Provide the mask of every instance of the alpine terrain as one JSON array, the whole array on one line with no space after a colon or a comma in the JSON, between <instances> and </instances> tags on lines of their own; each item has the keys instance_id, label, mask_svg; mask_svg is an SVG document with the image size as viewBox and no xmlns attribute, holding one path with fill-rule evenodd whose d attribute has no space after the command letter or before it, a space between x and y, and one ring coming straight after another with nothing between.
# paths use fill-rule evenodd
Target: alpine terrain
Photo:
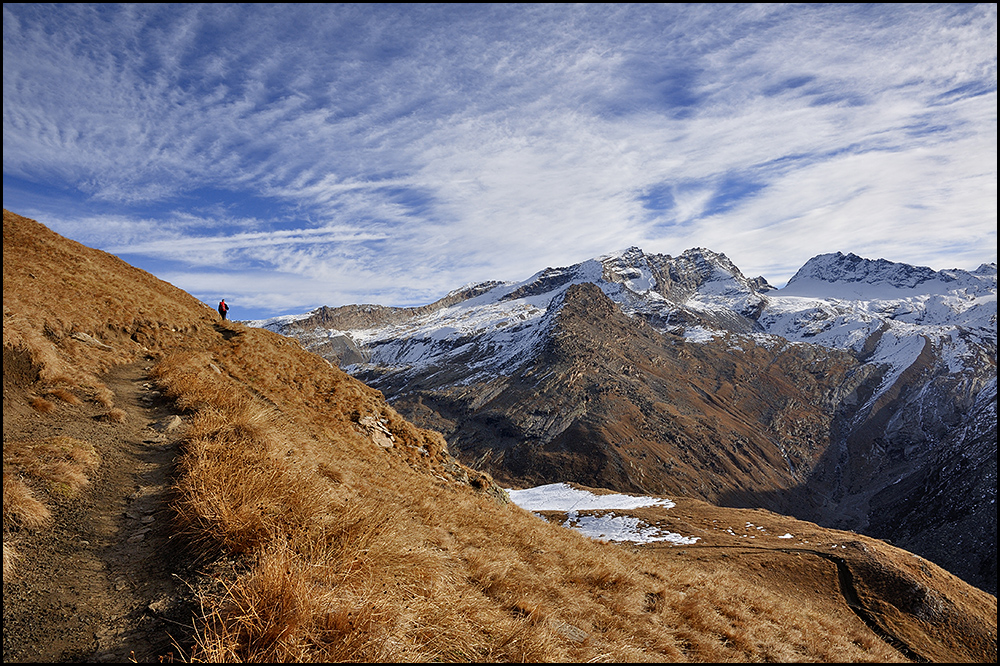
<instances>
[{"instance_id":1,"label":"alpine terrain","mask_svg":"<svg viewBox=\"0 0 1000 666\"><path fill-rule=\"evenodd\" d=\"M288 335L383 392L400 413L420 426L441 431L460 461L517 487L565 480L627 492L680 494L723 506L764 508L833 527L881 537L927 557L984 590L996 594L997 341L997 268L993 263L973 271L933 269L839 253L814 256L779 290L760 278L748 279L726 256L698 247L676 256L648 254L635 247L565 268L548 268L522 282L469 285L423 308L397 308L369 305L320 308L308 314L248 323Z\"/></svg>"},{"instance_id":2,"label":"alpine terrain","mask_svg":"<svg viewBox=\"0 0 1000 666\"><path fill-rule=\"evenodd\" d=\"M471 287L420 311L361 307L321 311L284 329L349 362L355 378L281 334L226 319L191 295L111 255L61 237L42 224L3 211L3 662L651 662L995 662L997 599L927 559L883 540L762 509L719 505L781 506L886 529L875 517L881 509L925 530L937 523L946 546L960 525L990 525L970 499L987 490L989 435L989 371L973 355L991 353L977 318L990 308L989 274L928 275L917 287L949 287L927 300L908 295L915 312L887 318L873 301L836 302L812 293L778 300L714 255L697 251L678 261L630 253L540 275L524 284ZM808 318L822 347L762 332L765 326L801 331L800 317ZM409 421L361 376L395 395L398 408L449 436ZM926 337L925 347L911 351L909 325ZM921 323L925 319L965 316L962 325ZM947 277L966 286L954 296ZM872 271L871 288L886 287Z\"/></svg>"}]
</instances>

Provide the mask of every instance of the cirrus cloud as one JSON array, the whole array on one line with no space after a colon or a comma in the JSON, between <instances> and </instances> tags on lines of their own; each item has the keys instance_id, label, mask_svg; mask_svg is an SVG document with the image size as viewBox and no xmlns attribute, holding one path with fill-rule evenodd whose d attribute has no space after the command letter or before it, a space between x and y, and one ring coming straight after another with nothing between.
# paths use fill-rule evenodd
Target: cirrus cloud
<instances>
[{"instance_id":1,"label":"cirrus cloud","mask_svg":"<svg viewBox=\"0 0 1000 666\"><path fill-rule=\"evenodd\" d=\"M996 5L615 5L4 5L4 207L39 219L62 234L115 253L211 302L222 292L247 319L349 302L422 303L473 280L523 278L546 266L565 265L632 245L673 255L695 245L726 253L746 273L780 284L811 256L836 250L947 269L996 260Z\"/></svg>"}]
</instances>

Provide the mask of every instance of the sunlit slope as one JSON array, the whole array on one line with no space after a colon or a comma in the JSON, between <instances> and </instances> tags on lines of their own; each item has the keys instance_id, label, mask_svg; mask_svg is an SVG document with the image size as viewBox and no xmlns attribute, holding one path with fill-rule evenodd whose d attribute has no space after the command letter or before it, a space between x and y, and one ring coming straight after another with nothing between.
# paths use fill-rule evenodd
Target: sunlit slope
<instances>
[{"instance_id":1,"label":"sunlit slope","mask_svg":"<svg viewBox=\"0 0 1000 666\"><path fill-rule=\"evenodd\" d=\"M212 310L187 293L113 256L59 236L40 223L4 210L3 241L3 264L4 306L3 337L5 346L29 348L42 367L43 378L54 378L61 374L93 383L87 377L112 365L130 360L150 349L174 346L201 327L210 326L217 317Z\"/></svg>"},{"instance_id":2,"label":"sunlit slope","mask_svg":"<svg viewBox=\"0 0 1000 666\"><path fill-rule=\"evenodd\" d=\"M408 424L381 395L280 335L226 321L187 294L108 255L61 238L38 223L4 212L4 273L5 419L47 417L7 404L7 358L27 358L37 373L33 386L60 382L94 400L114 401L100 390L101 370L148 355L157 361L153 375L184 416L186 444L176 477L178 541L215 564L218 585L203 587L203 616L196 618L195 658L218 661L904 661L912 655L938 660L991 660L996 651L996 598L969 587L935 566L877 541L852 535L842 557L849 562L872 562L864 601L893 624L885 630L905 641L904 651L864 622L842 597L835 574L800 558L773 555L786 585L755 575L767 553L745 557L738 548L712 562L679 550L642 550L597 542L510 505L488 476L465 468L450 456L441 435ZM703 530L730 511L694 503L675 529L681 533ZM876 584L881 570L885 581L903 581L934 604L903 604L898 586ZM917 578L902 563L915 562L934 574ZM831 542L848 534L812 527Z\"/></svg>"}]
</instances>

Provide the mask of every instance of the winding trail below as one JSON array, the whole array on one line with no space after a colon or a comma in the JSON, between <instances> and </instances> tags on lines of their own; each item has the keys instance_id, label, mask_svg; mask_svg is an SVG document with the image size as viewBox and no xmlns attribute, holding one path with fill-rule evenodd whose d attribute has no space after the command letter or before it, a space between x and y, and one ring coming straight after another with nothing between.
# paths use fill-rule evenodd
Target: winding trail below
<instances>
[{"instance_id":1,"label":"winding trail below","mask_svg":"<svg viewBox=\"0 0 1000 666\"><path fill-rule=\"evenodd\" d=\"M857 591L854 581L854 577L846 560L830 553L808 548L776 548L745 546L706 545L702 546L684 546L689 550L710 549L731 551L736 550L762 552L776 552L812 555L833 563L837 570L839 588L845 602L852 612L874 633L887 644L894 648L911 661L926 663L930 661L917 652L903 640L889 631L878 622L876 617L866 609Z\"/></svg>"}]
</instances>

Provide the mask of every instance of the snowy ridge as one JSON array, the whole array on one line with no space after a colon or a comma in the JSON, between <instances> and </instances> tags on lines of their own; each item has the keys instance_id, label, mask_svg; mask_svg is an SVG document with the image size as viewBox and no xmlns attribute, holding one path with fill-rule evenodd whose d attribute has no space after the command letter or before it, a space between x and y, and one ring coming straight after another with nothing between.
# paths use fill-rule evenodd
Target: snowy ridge
<instances>
[{"instance_id":1,"label":"snowy ridge","mask_svg":"<svg viewBox=\"0 0 1000 666\"><path fill-rule=\"evenodd\" d=\"M890 369L872 401L894 383L904 371L914 363L928 344L947 373L958 374L983 363L983 351L996 350L997 274L995 265L982 265L975 273L960 270L938 271L880 260L874 261L838 253L815 257L796 273L785 288L769 292L758 322L765 331L794 342L807 342L833 348L853 351L869 363L886 364Z\"/></svg>"},{"instance_id":2,"label":"snowy ridge","mask_svg":"<svg viewBox=\"0 0 1000 666\"><path fill-rule=\"evenodd\" d=\"M248 326L256 328L263 328L275 332L280 333L284 332L288 324L308 318L311 313L300 314L282 315L261 320L248 320L241 322Z\"/></svg>"},{"instance_id":3,"label":"snowy ridge","mask_svg":"<svg viewBox=\"0 0 1000 666\"><path fill-rule=\"evenodd\" d=\"M372 370L408 375L450 366L447 383L460 385L501 376L532 356L545 341L568 288L586 282L595 284L628 315L643 318L660 329L683 335L688 342L708 342L724 338L738 351L740 335L726 337L726 332L752 336L759 343L773 345L775 339L852 351L864 361L889 366L882 387L873 400L918 359L928 343L946 372L960 373L983 363L983 354L996 353L997 265L983 265L973 272L955 269L943 271L837 253L820 255L808 261L783 289L759 291L726 256L703 248L689 249L677 257L647 254L635 246L569 267L544 269L523 282L486 284L477 295L391 325L349 330L315 329L296 333L307 347L318 346L325 340L348 338L368 360L345 368L352 372ZM309 315L288 315L250 324L284 333L287 325Z\"/></svg>"},{"instance_id":4,"label":"snowy ridge","mask_svg":"<svg viewBox=\"0 0 1000 666\"><path fill-rule=\"evenodd\" d=\"M386 367L408 373L460 361L469 369L466 376L456 383L468 383L493 377L513 369L531 355L537 347L545 342L547 333L566 291L571 285L598 280L600 268L596 262L586 262L571 269L547 269L521 283L505 283L478 296L397 325L348 332L355 343L371 351L369 367ZM558 285L548 290L536 285L553 282Z\"/></svg>"},{"instance_id":5,"label":"snowy ridge","mask_svg":"<svg viewBox=\"0 0 1000 666\"><path fill-rule=\"evenodd\" d=\"M752 284L726 256L703 248L691 248L675 258L668 255L646 255L639 248L633 247L622 252L606 255L598 259L604 266L602 289L629 315L643 315L667 322L681 310L704 314L711 320L728 319L733 313L741 315L752 312L764 302Z\"/></svg>"},{"instance_id":6,"label":"snowy ridge","mask_svg":"<svg viewBox=\"0 0 1000 666\"><path fill-rule=\"evenodd\" d=\"M355 344L370 351L369 363L350 367L351 371L380 368L408 374L460 362L469 369L455 384L464 384L502 375L515 368L543 344L568 288L575 284L594 283L627 314L669 321L681 310L709 315L714 322L758 307L765 301L726 257L701 248L687 251L675 259L666 255L646 255L636 247L564 268L548 268L519 283L503 283L480 295L396 325L347 332ZM313 331L313 335L343 335L329 331Z\"/></svg>"},{"instance_id":7,"label":"snowy ridge","mask_svg":"<svg viewBox=\"0 0 1000 666\"><path fill-rule=\"evenodd\" d=\"M929 268L888 261L884 259L872 260L861 258L856 255L837 253L818 255L811 259L791 278L785 288L788 293L798 295L831 296L853 294L859 298L876 298L890 294L907 291L915 293L945 293L970 290L974 294L984 294L988 292L991 279L995 293L996 279L996 264L982 265L974 273L958 269L935 271ZM820 284L835 286L833 290L823 293L816 287Z\"/></svg>"}]
</instances>

